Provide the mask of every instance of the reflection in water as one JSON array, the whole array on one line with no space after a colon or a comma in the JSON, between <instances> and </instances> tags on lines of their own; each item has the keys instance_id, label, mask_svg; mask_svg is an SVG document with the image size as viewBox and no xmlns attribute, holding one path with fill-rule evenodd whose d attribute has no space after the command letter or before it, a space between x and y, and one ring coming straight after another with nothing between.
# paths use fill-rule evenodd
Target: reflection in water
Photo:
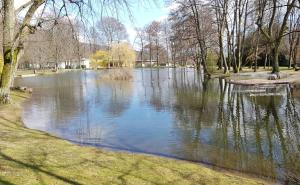
<instances>
[{"instance_id":1,"label":"reflection in water","mask_svg":"<svg viewBox=\"0 0 300 185\"><path fill-rule=\"evenodd\" d=\"M105 102L105 104L103 107L103 111L107 112L108 113L112 116L119 116L128 108L130 104L130 100L133 92L132 85L132 83L127 81L105 81L99 83L101 87L101 91L104 92L105 93L97 95L98 96L107 98L110 101ZM105 92L109 92L111 93L107 94Z\"/></svg>"},{"instance_id":2,"label":"reflection in water","mask_svg":"<svg viewBox=\"0 0 300 185\"><path fill-rule=\"evenodd\" d=\"M24 122L28 127L43 130L61 137L84 144L162 155L205 163L221 167L278 179L282 181L299 183L300 167L300 119L299 114L300 108L299 89L288 86L264 87L246 87L228 84L223 79L209 80L202 79L201 75L191 69L143 69L134 71L134 81L100 81L101 72L75 72L43 77L19 79L15 83L33 87L34 91L32 99L26 103L24 111Z\"/></svg>"}]
</instances>

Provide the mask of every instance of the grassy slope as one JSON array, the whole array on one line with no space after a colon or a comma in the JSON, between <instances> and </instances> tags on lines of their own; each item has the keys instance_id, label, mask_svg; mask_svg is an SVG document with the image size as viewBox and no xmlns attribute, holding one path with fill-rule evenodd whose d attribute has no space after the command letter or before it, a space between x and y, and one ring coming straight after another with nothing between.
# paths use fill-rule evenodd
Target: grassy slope
<instances>
[{"instance_id":1,"label":"grassy slope","mask_svg":"<svg viewBox=\"0 0 300 185\"><path fill-rule=\"evenodd\" d=\"M13 93L15 101L13 105L0 106L0 184L20 184L24 185L45 184L140 184L241 184L263 184L263 181L254 180L215 171L197 164L152 156L117 152L112 152L89 147L78 146L63 140L48 135L42 132L31 130L23 127L20 118L20 103L26 98L24 94L18 93Z\"/></svg>"}]
</instances>

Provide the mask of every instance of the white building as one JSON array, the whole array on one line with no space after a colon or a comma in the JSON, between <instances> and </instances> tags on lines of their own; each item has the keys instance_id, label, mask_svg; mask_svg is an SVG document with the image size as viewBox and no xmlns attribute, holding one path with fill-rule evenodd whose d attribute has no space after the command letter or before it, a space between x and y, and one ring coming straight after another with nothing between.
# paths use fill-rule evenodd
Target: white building
<instances>
[{"instance_id":1,"label":"white building","mask_svg":"<svg viewBox=\"0 0 300 185\"><path fill-rule=\"evenodd\" d=\"M78 60L67 60L63 62L58 63L57 66L60 69L80 69L78 68L89 69L90 67L90 63L92 62L88 59L84 58L82 58L79 64Z\"/></svg>"},{"instance_id":2,"label":"white building","mask_svg":"<svg viewBox=\"0 0 300 185\"><path fill-rule=\"evenodd\" d=\"M83 58L82 60L81 58L80 64L81 68L89 69L90 67L90 63L91 63L90 59Z\"/></svg>"}]
</instances>

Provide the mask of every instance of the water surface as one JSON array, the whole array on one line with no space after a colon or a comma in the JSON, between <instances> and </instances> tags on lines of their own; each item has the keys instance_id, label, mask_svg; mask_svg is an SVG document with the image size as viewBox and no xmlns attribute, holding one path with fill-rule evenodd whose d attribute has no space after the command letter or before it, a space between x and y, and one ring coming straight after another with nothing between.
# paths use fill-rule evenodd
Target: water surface
<instances>
[{"instance_id":1,"label":"water surface","mask_svg":"<svg viewBox=\"0 0 300 185\"><path fill-rule=\"evenodd\" d=\"M245 87L227 84L223 79L205 80L192 69L138 69L133 71L134 79L130 81L107 81L99 79L104 71L93 71L71 72L49 76L30 77L16 80L16 84L34 88L33 97L24 104L23 119L27 127L44 131L57 136L77 143L101 147L160 155L204 163L220 167L277 179L291 184L299 182L300 170L300 95L300 91L288 85L269 87Z\"/></svg>"}]
</instances>

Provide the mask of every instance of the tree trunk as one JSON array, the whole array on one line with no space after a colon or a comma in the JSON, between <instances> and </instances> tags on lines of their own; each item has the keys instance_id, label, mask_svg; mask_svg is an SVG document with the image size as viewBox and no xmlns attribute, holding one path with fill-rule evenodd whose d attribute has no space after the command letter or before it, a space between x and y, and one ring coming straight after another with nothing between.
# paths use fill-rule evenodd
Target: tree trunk
<instances>
[{"instance_id":1,"label":"tree trunk","mask_svg":"<svg viewBox=\"0 0 300 185\"><path fill-rule=\"evenodd\" d=\"M200 55L199 47L197 45L195 49L196 51L195 63L196 65L196 70L199 71L201 70L201 66Z\"/></svg>"},{"instance_id":2,"label":"tree trunk","mask_svg":"<svg viewBox=\"0 0 300 185\"><path fill-rule=\"evenodd\" d=\"M257 37L255 49L255 63L254 72L258 71L257 70L257 66L258 56L258 47L260 39L260 32L258 28L257 31Z\"/></svg>"},{"instance_id":3,"label":"tree trunk","mask_svg":"<svg viewBox=\"0 0 300 185\"><path fill-rule=\"evenodd\" d=\"M268 48L266 44L265 49L265 58L264 65L264 69L266 69L266 67L268 60Z\"/></svg>"},{"instance_id":4,"label":"tree trunk","mask_svg":"<svg viewBox=\"0 0 300 185\"><path fill-rule=\"evenodd\" d=\"M155 63L157 63L157 67L159 67L159 51L158 40L156 37L156 58L157 62Z\"/></svg>"},{"instance_id":5,"label":"tree trunk","mask_svg":"<svg viewBox=\"0 0 300 185\"><path fill-rule=\"evenodd\" d=\"M7 52L5 55L4 64L1 76L0 93L0 103L2 103L6 104L10 102L10 88L13 82L14 77L17 66L18 58L20 57L19 55L21 52L20 53L18 49L16 49L12 52Z\"/></svg>"},{"instance_id":6,"label":"tree trunk","mask_svg":"<svg viewBox=\"0 0 300 185\"><path fill-rule=\"evenodd\" d=\"M222 64L222 68L224 65L224 74L227 74L229 72L228 69L226 58L224 54L223 43L223 39L222 35L219 36L220 48L221 59L223 66Z\"/></svg>"},{"instance_id":7,"label":"tree trunk","mask_svg":"<svg viewBox=\"0 0 300 185\"><path fill-rule=\"evenodd\" d=\"M288 65L288 69L290 69L292 65L293 61L293 48L292 44L290 44L289 51L289 56Z\"/></svg>"},{"instance_id":8,"label":"tree trunk","mask_svg":"<svg viewBox=\"0 0 300 185\"><path fill-rule=\"evenodd\" d=\"M276 43L276 45L272 50L273 57L273 61L272 68L273 66L272 73L279 73L279 47L277 45Z\"/></svg>"},{"instance_id":9,"label":"tree trunk","mask_svg":"<svg viewBox=\"0 0 300 185\"><path fill-rule=\"evenodd\" d=\"M254 72L258 71L257 70L257 66L258 54L258 42L256 43L255 52L255 59Z\"/></svg>"},{"instance_id":10,"label":"tree trunk","mask_svg":"<svg viewBox=\"0 0 300 185\"><path fill-rule=\"evenodd\" d=\"M226 58L224 52L223 36L224 32L225 16L227 15L223 15L226 13L223 13L222 19L221 17L219 21L221 22L219 26L218 24L218 32L219 46L220 56L219 69L223 69L221 68L224 67L224 74L228 73L228 68Z\"/></svg>"},{"instance_id":11,"label":"tree trunk","mask_svg":"<svg viewBox=\"0 0 300 185\"><path fill-rule=\"evenodd\" d=\"M201 57L203 67L204 77L206 78L210 78L211 76L211 75L208 70L207 67L206 61L207 57L206 50L205 52L203 46L201 47L200 45Z\"/></svg>"},{"instance_id":12,"label":"tree trunk","mask_svg":"<svg viewBox=\"0 0 300 185\"><path fill-rule=\"evenodd\" d=\"M293 54L294 54L293 58L295 59L293 59L294 63L294 69L297 70L297 61L299 61L299 58L296 57L298 57L298 53L300 45L300 33L298 33L298 35L294 50Z\"/></svg>"},{"instance_id":13,"label":"tree trunk","mask_svg":"<svg viewBox=\"0 0 300 185\"><path fill-rule=\"evenodd\" d=\"M141 50L141 63L142 63L142 67L144 67L144 61L143 61L143 48L142 48L142 50ZM143 47L143 46L142 46Z\"/></svg>"},{"instance_id":14,"label":"tree trunk","mask_svg":"<svg viewBox=\"0 0 300 185\"><path fill-rule=\"evenodd\" d=\"M4 0L3 3L4 12L3 21L3 67L0 71L1 72L0 93L0 103L9 103L10 99L9 97L10 87L13 78L13 74L12 71L17 61L17 56L18 52L14 48L13 43L14 35L15 23L14 4L14 0Z\"/></svg>"}]
</instances>

